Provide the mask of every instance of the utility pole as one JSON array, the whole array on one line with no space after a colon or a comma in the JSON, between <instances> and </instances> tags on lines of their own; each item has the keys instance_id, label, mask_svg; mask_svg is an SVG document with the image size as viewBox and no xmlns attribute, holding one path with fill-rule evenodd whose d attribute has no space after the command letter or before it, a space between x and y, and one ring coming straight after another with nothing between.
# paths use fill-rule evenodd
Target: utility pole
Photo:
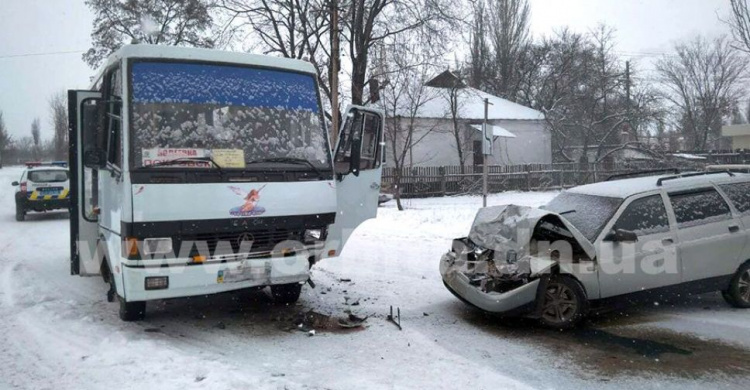
<instances>
[{"instance_id":1,"label":"utility pole","mask_svg":"<svg viewBox=\"0 0 750 390\"><path fill-rule=\"evenodd\" d=\"M335 147L340 129L339 120L339 82L338 78L340 57L339 42L338 17L338 0L330 0L331 26L330 32L331 50L331 112L332 116L331 145Z\"/></svg>"},{"instance_id":2,"label":"utility pole","mask_svg":"<svg viewBox=\"0 0 750 390\"><path fill-rule=\"evenodd\" d=\"M491 137L488 137L488 132L490 131L488 123L488 108L489 102L488 98L484 98L484 120L482 128L482 132L483 166L483 207L487 207L488 181L488 160L487 156L492 153L491 147L491 143L489 148L487 144Z\"/></svg>"},{"instance_id":3,"label":"utility pole","mask_svg":"<svg viewBox=\"0 0 750 390\"><path fill-rule=\"evenodd\" d=\"M628 60L625 65L626 65L625 70L625 79L626 101L626 121L628 134L631 130L631 116L630 109L631 91L630 68L630 61Z\"/></svg>"}]
</instances>

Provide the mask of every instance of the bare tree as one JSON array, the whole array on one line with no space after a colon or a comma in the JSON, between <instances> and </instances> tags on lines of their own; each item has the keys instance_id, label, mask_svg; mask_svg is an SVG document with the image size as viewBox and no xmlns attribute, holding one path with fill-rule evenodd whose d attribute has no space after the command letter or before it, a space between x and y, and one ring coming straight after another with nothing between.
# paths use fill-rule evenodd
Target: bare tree
<instances>
[{"instance_id":1,"label":"bare tree","mask_svg":"<svg viewBox=\"0 0 750 390\"><path fill-rule=\"evenodd\" d=\"M472 33L470 57L470 85L510 100L515 101L517 92L520 88L523 59L525 51L529 49L529 27L530 11L528 2L524 0L480 0L475 3L473 9Z\"/></svg>"},{"instance_id":2,"label":"bare tree","mask_svg":"<svg viewBox=\"0 0 750 390\"><path fill-rule=\"evenodd\" d=\"M41 152L41 144L40 123L39 118L35 118L32 122L31 127L31 134L33 145L33 158L38 159Z\"/></svg>"},{"instance_id":3,"label":"bare tree","mask_svg":"<svg viewBox=\"0 0 750 390\"><path fill-rule=\"evenodd\" d=\"M162 45L173 45L203 47L212 47L214 42L206 33L212 25L212 19L209 13L210 0L85 0L94 15L92 38L92 47L83 55L83 59L93 68L97 67L103 59L126 43L144 43Z\"/></svg>"},{"instance_id":4,"label":"bare tree","mask_svg":"<svg viewBox=\"0 0 750 390\"><path fill-rule=\"evenodd\" d=\"M380 63L377 72L388 76L387 80L380 93L381 98L380 105L384 110L386 115L385 132L385 137L395 170L394 185L394 194L398 209L403 210L401 199L402 172L408 163L413 164L412 154L413 148L435 130L437 122L433 120L432 124L420 122L420 114L426 104L438 97L434 90L425 86L428 79L434 73L435 67L429 64L429 58L424 58L425 52L420 49L418 43L410 45L404 42L389 49L389 61L383 58L377 58L376 62Z\"/></svg>"},{"instance_id":5,"label":"bare tree","mask_svg":"<svg viewBox=\"0 0 750 390\"><path fill-rule=\"evenodd\" d=\"M721 137L720 130L723 117L730 115L732 109L744 94L740 84L744 79L747 68L747 60L735 52L724 36L710 41L700 37L690 42L676 45L675 50L677 54L673 57L665 56L657 62L656 68L665 90L664 95L679 111L677 124L691 149L696 150L704 150L708 147L714 147Z\"/></svg>"},{"instance_id":6,"label":"bare tree","mask_svg":"<svg viewBox=\"0 0 750 390\"><path fill-rule=\"evenodd\" d=\"M609 151L625 144L630 148L643 148L638 142L638 136L657 121L657 97L651 89L639 83L635 76L635 66L627 67L615 54L614 30L602 25L585 34L574 33L566 29L560 30L556 34L530 46L521 58L523 72L519 74L521 78L517 101L543 112L549 129L552 133L555 160L589 162L590 157L599 162L611 155ZM581 155L573 155L573 150Z\"/></svg>"},{"instance_id":7,"label":"bare tree","mask_svg":"<svg viewBox=\"0 0 750 390\"><path fill-rule=\"evenodd\" d=\"M732 9L732 13L729 19L726 23L730 26L735 43L734 47L745 52L750 53L750 10L748 7L747 0L730 0L730 4Z\"/></svg>"},{"instance_id":8,"label":"bare tree","mask_svg":"<svg viewBox=\"0 0 750 390\"><path fill-rule=\"evenodd\" d=\"M49 104L51 123L50 123L54 131L53 146L54 144L54 156L56 160L67 160L68 132L67 99L65 92L60 92L51 96L49 100Z\"/></svg>"},{"instance_id":9,"label":"bare tree","mask_svg":"<svg viewBox=\"0 0 750 390\"><path fill-rule=\"evenodd\" d=\"M6 148L11 144L12 138L8 132L5 124L2 111L0 111L0 152Z\"/></svg>"},{"instance_id":10,"label":"bare tree","mask_svg":"<svg viewBox=\"0 0 750 390\"><path fill-rule=\"evenodd\" d=\"M9 134L6 127L4 120L2 111L0 111L0 169L3 165L3 152L9 148L12 142L12 138Z\"/></svg>"},{"instance_id":11,"label":"bare tree","mask_svg":"<svg viewBox=\"0 0 750 390\"><path fill-rule=\"evenodd\" d=\"M447 113L451 121L451 132L454 138L455 145L459 162L461 173L465 173L466 159L466 155L465 151L467 147L466 145L470 140L467 138L464 124L461 119L461 110L463 106L463 101L461 98L462 93L465 89L465 87L461 82L461 85L456 85L446 89L444 98L447 98L449 106L449 113Z\"/></svg>"},{"instance_id":12,"label":"bare tree","mask_svg":"<svg viewBox=\"0 0 750 390\"><path fill-rule=\"evenodd\" d=\"M343 37L348 44L348 56L351 62L351 99L353 104L365 104L364 89L370 83L371 77L369 78L371 49L382 43L386 43L403 34L414 34L426 49L432 47L444 50L451 32L450 26L455 26L460 18L460 7L453 7L449 0L350 0L342 8Z\"/></svg>"}]
</instances>

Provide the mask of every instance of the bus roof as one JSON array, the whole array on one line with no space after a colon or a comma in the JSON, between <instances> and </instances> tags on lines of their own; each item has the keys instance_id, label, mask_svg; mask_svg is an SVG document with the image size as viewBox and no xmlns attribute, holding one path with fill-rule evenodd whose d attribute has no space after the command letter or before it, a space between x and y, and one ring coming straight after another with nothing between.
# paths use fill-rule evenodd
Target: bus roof
<instances>
[{"instance_id":1,"label":"bus roof","mask_svg":"<svg viewBox=\"0 0 750 390\"><path fill-rule=\"evenodd\" d=\"M313 64L305 61L294 59L238 52L234 52L211 49L143 44L132 44L123 46L108 57L105 65L97 74L97 78L106 68L122 59L136 58L145 59L186 60L215 62L248 65L274 68L306 73L317 74Z\"/></svg>"}]
</instances>

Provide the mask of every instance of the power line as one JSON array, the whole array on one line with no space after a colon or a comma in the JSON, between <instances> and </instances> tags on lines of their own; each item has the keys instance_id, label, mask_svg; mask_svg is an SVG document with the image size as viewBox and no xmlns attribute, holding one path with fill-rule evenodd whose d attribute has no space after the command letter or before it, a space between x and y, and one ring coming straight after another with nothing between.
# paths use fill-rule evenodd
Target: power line
<instances>
[{"instance_id":1,"label":"power line","mask_svg":"<svg viewBox=\"0 0 750 390\"><path fill-rule=\"evenodd\" d=\"M74 54L81 54L87 51L83 50L77 50L75 51L66 51L50 52L28 53L16 54L0 56L0 59L11 58L27 57L40 56L57 55Z\"/></svg>"}]
</instances>

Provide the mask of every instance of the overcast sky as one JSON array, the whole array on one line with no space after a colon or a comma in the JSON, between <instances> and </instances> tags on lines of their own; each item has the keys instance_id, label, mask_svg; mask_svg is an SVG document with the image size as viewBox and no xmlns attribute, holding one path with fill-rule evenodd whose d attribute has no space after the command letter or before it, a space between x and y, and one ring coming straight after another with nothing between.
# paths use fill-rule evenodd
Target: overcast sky
<instances>
[{"instance_id":1,"label":"overcast sky","mask_svg":"<svg viewBox=\"0 0 750 390\"><path fill-rule=\"evenodd\" d=\"M10 133L15 137L30 135L30 125L34 117L40 117L42 124L42 138L52 138L47 101L52 94L70 89L85 89L93 72L81 59L81 53L89 48L92 16L82 0L0 0L0 107ZM586 32L602 23L615 27L619 53L641 62L641 67L648 68L648 62L661 53L668 53L675 42L700 35L715 36L729 31L716 15L725 18L729 12L729 1L723 0L531 0L532 13L531 17L532 33L536 36L553 33L555 29L565 26L577 31ZM59 54L33 55L41 53L55 53Z\"/></svg>"}]
</instances>

